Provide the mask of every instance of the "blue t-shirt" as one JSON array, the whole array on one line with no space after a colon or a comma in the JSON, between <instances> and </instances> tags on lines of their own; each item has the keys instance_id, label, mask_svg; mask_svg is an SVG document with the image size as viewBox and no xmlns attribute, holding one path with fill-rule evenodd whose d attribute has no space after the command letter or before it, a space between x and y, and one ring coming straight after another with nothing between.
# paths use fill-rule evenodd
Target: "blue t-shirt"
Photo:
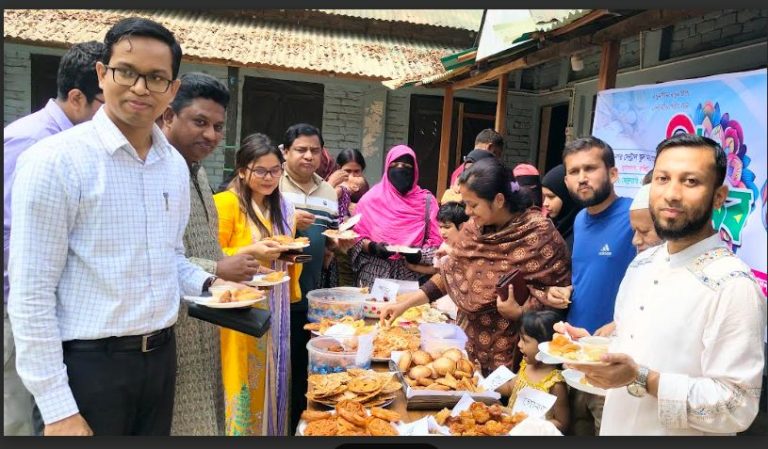
<instances>
[{"instance_id":1,"label":"blue t-shirt","mask_svg":"<svg viewBox=\"0 0 768 449\"><path fill-rule=\"evenodd\" d=\"M630 225L629 214L630 198L619 197L605 210L595 215L590 215L585 208L578 213L574 223L574 242L572 256L572 274L573 292L567 320L573 326L586 328L590 333L613 320L615 299L621 282L628 266L636 255L636 250L632 244L633 232Z\"/></svg>"}]
</instances>

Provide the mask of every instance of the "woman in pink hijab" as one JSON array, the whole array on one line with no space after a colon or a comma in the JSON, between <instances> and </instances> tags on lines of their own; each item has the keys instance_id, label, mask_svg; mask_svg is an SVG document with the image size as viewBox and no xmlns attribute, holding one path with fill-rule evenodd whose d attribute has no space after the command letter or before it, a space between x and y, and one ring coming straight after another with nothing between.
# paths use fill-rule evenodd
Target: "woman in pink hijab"
<instances>
[{"instance_id":1,"label":"woman in pink hijab","mask_svg":"<svg viewBox=\"0 0 768 449\"><path fill-rule=\"evenodd\" d=\"M406 145L397 145L388 152L385 163L385 173L381 181L375 185L362 197L357 205L356 214L363 215L354 230L362 237L349 252L352 269L356 276L356 285L371 286L376 278L386 278L404 280L418 280L421 274L408 268L408 264L431 265L434 253L442 242L436 217L439 206L432 192L418 186L419 171L414 151ZM412 253L391 251L387 249L389 245L405 246L417 250Z\"/></svg>"}]
</instances>

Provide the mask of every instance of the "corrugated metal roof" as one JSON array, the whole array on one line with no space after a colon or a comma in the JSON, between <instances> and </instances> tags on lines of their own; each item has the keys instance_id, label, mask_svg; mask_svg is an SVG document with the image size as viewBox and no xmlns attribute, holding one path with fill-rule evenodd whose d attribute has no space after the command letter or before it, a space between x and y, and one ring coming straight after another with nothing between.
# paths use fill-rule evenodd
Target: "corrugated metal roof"
<instances>
[{"instance_id":1,"label":"corrugated metal roof","mask_svg":"<svg viewBox=\"0 0 768 449\"><path fill-rule=\"evenodd\" d=\"M482 21L483 10L465 9L456 10L440 9L436 10L418 9L375 9L371 10L355 9L317 9L328 14L341 15L382 21L403 22L417 24L478 31Z\"/></svg>"},{"instance_id":2,"label":"corrugated metal roof","mask_svg":"<svg viewBox=\"0 0 768 449\"><path fill-rule=\"evenodd\" d=\"M363 78L384 79L415 77L444 72L439 58L461 50L436 43L375 36L343 31L323 30L300 26L257 22L247 19L214 17L203 12L181 11L94 10L6 10L4 12L4 37L37 44L62 46L89 40L102 40L105 33L115 22L125 17L136 16L149 18L163 24L173 31L182 46L186 59L238 66L270 68L275 70L329 73Z\"/></svg>"}]
</instances>

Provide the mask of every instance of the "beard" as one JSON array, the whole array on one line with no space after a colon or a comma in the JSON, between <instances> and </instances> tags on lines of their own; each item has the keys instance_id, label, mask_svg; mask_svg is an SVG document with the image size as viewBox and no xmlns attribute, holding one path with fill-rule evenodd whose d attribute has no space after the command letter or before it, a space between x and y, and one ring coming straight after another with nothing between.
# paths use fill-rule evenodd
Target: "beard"
<instances>
[{"instance_id":1,"label":"beard","mask_svg":"<svg viewBox=\"0 0 768 449\"><path fill-rule=\"evenodd\" d=\"M585 199L580 198L577 192L571 193L571 197L580 207L584 208L594 206L599 204L606 200L611 195L612 191L612 184L608 178L594 193L592 197Z\"/></svg>"},{"instance_id":2,"label":"beard","mask_svg":"<svg viewBox=\"0 0 768 449\"><path fill-rule=\"evenodd\" d=\"M674 224L664 223L658 218L653 208L649 208L655 231L660 238L664 240L678 240L695 234L700 231L711 222L712 212L712 202L714 198L714 192L708 202L701 209L688 210L688 217L679 223Z\"/></svg>"}]
</instances>

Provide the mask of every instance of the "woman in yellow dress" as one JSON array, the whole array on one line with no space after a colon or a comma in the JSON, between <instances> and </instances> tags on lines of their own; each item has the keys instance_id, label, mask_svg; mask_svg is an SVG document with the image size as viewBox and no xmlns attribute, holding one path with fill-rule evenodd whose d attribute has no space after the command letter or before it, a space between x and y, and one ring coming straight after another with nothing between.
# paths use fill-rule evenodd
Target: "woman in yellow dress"
<instances>
[{"instance_id":1,"label":"woman in yellow dress","mask_svg":"<svg viewBox=\"0 0 768 449\"><path fill-rule=\"evenodd\" d=\"M294 209L291 203L283 199L277 187L282 173L283 156L266 135L254 133L245 139L236 155L236 172L228 190L213 196L219 216L219 239L225 254L230 255L245 252L252 254L264 266L280 271L288 271L291 282L272 287L267 300L257 307L269 308L271 315L270 330L259 339L228 329L221 329L222 370L225 398L226 435L288 435L290 423L289 405L291 372L290 363L290 302L300 300L298 281L300 267L278 260L281 251L276 242L261 240L266 237L278 235L295 235Z\"/></svg>"}]
</instances>

